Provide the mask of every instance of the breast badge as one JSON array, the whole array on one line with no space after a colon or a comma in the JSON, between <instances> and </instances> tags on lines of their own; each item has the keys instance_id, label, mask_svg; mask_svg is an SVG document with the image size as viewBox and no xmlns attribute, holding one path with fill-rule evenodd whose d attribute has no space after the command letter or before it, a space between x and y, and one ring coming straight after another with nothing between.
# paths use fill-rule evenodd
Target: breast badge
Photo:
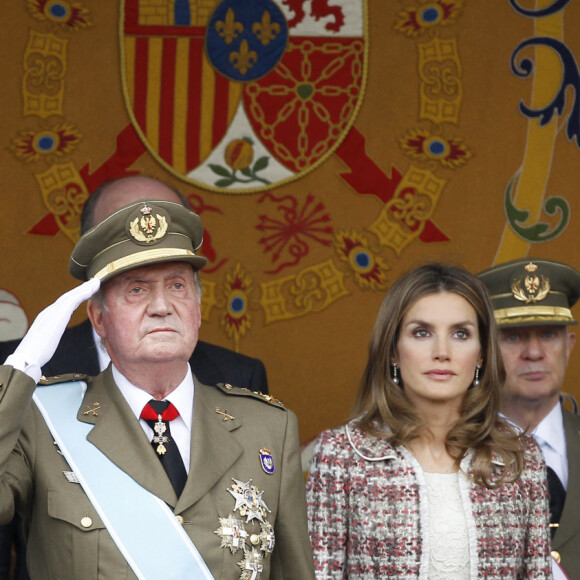
<instances>
[{"instance_id":1,"label":"breast badge","mask_svg":"<svg viewBox=\"0 0 580 580\"><path fill-rule=\"evenodd\" d=\"M248 534L244 528L243 523L231 514L225 518L219 518L220 528L214 532L222 538L221 545L222 548L229 548L232 554L234 554L240 549L245 550L245 542L248 537Z\"/></svg>"},{"instance_id":2,"label":"breast badge","mask_svg":"<svg viewBox=\"0 0 580 580\"><path fill-rule=\"evenodd\" d=\"M240 515L246 516L246 524L256 518L263 523L265 522L264 518L270 510L262 499L263 492L259 492L255 486L251 485L252 481L251 479L246 483L233 479L234 483L228 491L236 500L234 511L239 511Z\"/></svg>"},{"instance_id":3,"label":"breast badge","mask_svg":"<svg viewBox=\"0 0 580 580\"><path fill-rule=\"evenodd\" d=\"M239 580L259 580L264 568L263 560L273 552L275 544L275 537L273 527L267 520L267 516L271 511L262 498L264 492L253 485L251 479L245 482L232 478L233 483L227 490L235 500L233 512L226 517L219 517L219 528L213 532L221 538L221 547L229 549L234 556L240 550L243 554L243 559L237 562L242 572ZM242 518L235 517L239 514Z\"/></svg>"},{"instance_id":4,"label":"breast badge","mask_svg":"<svg viewBox=\"0 0 580 580\"><path fill-rule=\"evenodd\" d=\"M263 564L262 566L263 557L261 553L255 550L252 550L245 553L245 558L241 561L238 564L242 570L242 575L240 576L240 580L254 580L258 579L263 571Z\"/></svg>"},{"instance_id":5,"label":"breast badge","mask_svg":"<svg viewBox=\"0 0 580 580\"><path fill-rule=\"evenodd\" d=\"M264 472L270 475L274 473L274 461L272 456L270 450L263 448L259 451L260 455L260 460L262 468Z\"/></svg>"}]
</instances>

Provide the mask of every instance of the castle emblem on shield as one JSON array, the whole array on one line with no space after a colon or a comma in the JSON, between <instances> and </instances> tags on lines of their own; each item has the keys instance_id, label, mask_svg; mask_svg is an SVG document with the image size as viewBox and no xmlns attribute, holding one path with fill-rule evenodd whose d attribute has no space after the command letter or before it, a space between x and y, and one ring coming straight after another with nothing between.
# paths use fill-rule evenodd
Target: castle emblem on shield
<instances>
[{"instance_id":1,"label":"castle emblem on shield","mask_svg":"<svg viewBox=\"0 0 580 580\"><path fill-rule=\"evenodd\" d=\"M351 127L362 101L366 77L366 0L323 0L316 3L298 0L122 0L121 46L124 98L133 124L151 154L173 174L202 188L228 193L245 193L269 189L297 178L315 168L333 153Z\"/></svg>"}]
</instances>

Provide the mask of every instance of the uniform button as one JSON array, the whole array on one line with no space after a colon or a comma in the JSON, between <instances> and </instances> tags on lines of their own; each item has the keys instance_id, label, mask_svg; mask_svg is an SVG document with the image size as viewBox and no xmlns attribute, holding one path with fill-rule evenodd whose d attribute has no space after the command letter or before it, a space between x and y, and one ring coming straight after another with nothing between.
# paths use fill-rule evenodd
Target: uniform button
<instances>
[{"instance_id":1,"label":"uniform button","mask_svg":"<svg viewBox=\"0 0 580 580\"><path fill-rule=\"evenodd\" d=\"M184 524L184 519L181 515L177 515L176 517L179 524L183 526Z\"/></svg>"},{"instance_id":2,"label":"uniform button","mask_svg":"<svg viewBox=\"0 0 580 580\"><path fill-rule=\"evenodd\" d=\"M252 545L256 545L259 544L260 540L258 535L256 534L252 534L250 537L250 541Z\"/></svg>"},{"instance_id":3,"label":"uniform button","mask_svg":"<svg viewBox=\"0 0 580 580\"><path fill-rule=\"evenodd\" d=\"M81 526L85 528L89 528L92 526L93 522L91 518L87 516L84 516L81 520Z\"/></svg>"},{"instance_id":4,"label":"uniform button","mask_svg":"<svg viewBox=\"0 0 580 580\"><path fill-rule=\"evenodd\" d=\"M553 550L552 552L551 550L551 555L556 561L559 565L561 562L561 556L559 552L555 550Z\"/></svg>"}]
</instances>

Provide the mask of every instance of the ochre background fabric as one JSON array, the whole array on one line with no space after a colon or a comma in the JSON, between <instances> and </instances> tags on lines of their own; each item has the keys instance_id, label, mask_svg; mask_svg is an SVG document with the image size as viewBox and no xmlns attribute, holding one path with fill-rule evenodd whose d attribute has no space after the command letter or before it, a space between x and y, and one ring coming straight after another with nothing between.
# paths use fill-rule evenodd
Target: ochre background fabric
<instances>
[{"instance_id":1,"label":"ochre background fabric","mask_svg":"<svg viewBox=\"0 0 580 580\"><path fill-rule=\"evenodd\" d=\"M500 261L529 255L560 260L580 268L578 253L579 76L579 3L513 0L503 2L346 0L313 3L296 0L189 1L193 28L177 28L174 22L152 20L140 29L150 1L57 3L34 0L4 5L0 58L2 65L1 197L0 338L20 337L39 311L76 283L68 273L68 259L78 234L80 209L89 192L102 180L134 173L152 175L180 189L203 219L206 231L202 338L264 360L272 393L297 412L303 442L347 418L365 361L370 331L385 291L403 271L427 261L453 262L476 272ZM241 45L242 33L233 21L259 39L286 35L287 44ZM580 361L573 355L565 389L579 397ZM225 57L210 47L209 38L219 44L228 30L233 36ZM217 69L237 62L239 78L226 78ZM180 2L158 2L163 10ZM81 307L72 322L85 318Z\"/></svg>"}]
</instances>

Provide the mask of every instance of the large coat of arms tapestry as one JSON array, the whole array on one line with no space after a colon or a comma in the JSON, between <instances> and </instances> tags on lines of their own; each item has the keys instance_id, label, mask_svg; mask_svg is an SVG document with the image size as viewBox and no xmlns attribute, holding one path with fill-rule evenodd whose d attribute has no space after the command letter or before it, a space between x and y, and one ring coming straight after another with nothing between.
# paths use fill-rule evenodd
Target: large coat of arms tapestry
<instances>
[{"instance_id":1,"label":"large coat of arms tapestry","mask_svg":"<svg viewBox=\"0 0 580 580\"><path fill-rule=\"evenodd\" d=\"M580 199L576 190L580 175L580 39L573 28L580 18L580 4L563 0L502 0L494 3L463 0L161 0L25 0L5 4L0 54L3 69L1 175L0 341L21 337L39 311L76 283L67 272L68 259L80 232L80 211L91 193L105 180L140 174L155 177L182 192L205 226L201 339L261 359L266 365L271 393L298 414L303 442L348 417L366 359L368 341L381 299L394 280L406 270L429 261L453 262L475 273L503 261L527 256L563 260L578 269ZM565 390L580 398L580 365L572 358ZM71 323L84 321L82 308Z\"/></svg>"}]
</instances>

